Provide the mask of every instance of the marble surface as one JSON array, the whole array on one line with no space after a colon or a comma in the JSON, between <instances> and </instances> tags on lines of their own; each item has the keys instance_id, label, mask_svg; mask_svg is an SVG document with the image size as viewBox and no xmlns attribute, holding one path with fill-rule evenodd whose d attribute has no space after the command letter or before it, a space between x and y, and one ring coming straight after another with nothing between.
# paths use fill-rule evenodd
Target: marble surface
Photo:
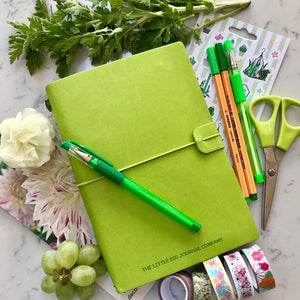
<instances>
[{"instance_id":1,"label":"marble surface","mask_svg":"<svg viewBox=\"0 0 300 300\"><path fill-rule=\"evenodd\" d=\"M300 166L300 138L299 135L283 159L278 178L277 187L267 230L261 230L261 219L262 185L258 186L258 200L250 203L250 209L261 234L257 241L269 259L277 284L276 289L252 298L259 300L279 299L284 300L294 300L299 299L300 290L299 283L300 241L299 237L300 227L300 178L299 174ZM44 107L43 103L46 98L44 86L57 78L53 63L49 61L34 76L30 76L22 59L10 65L8 57L8 37L13 31L12 27L6 24L5 20L26 21L26 17L32 14L34 7L35 0L2 0L0 4L0 103L0 121L17 113L27 107L35 107L42 111ZM56 299L55 295L44 294L40 289L40 283L43 273L40 264L41 255L50 247L37 237L7 213L0 208L0 300L37 299ZM295 0L253 0L251 6L238 14L236 18L291 38L291 42L272 90L272 94L299 99L300 91L300 67L299 63L300 53L299 32L300 10L300 2ZM95 299L109 300L114 299L99 287ZM158 299L157 282L145 298L149 300ZM88 63L80 63L73 72L82 70L88 67ZM299 125L299 114L293 118L298 120Z\"/></svg>"}]
</instances>

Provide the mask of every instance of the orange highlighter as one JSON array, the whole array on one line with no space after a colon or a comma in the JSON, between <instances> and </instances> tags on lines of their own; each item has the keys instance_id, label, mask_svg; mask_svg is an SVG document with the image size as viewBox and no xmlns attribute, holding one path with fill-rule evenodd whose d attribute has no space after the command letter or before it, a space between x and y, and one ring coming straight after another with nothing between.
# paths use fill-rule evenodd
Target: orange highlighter
<instances>
[{"instance_id":1,"label":"orange highlighter","mask_svg":"<svg viewBox=\"0 0 300 300\"><path fill-rule=\"evenodd\" d=\"M257 191L255 182L245 141L243 134L242 128L239 117L231 84L228 68L229 69L228 60L225 54L224 48L222 43L217 43L215 46L216 55L221 77L226 97L228 107L233 127L234 133L237 143L239 153L244 174L246 182L249 195L251 200L257 200Z\"/></svg>"},{"instance_id":2,"label":"orange highlighter","mask_svg":"<svg viewBox=\"0 0 300 300\"><path fill-rule=\"evenodd\" d=\"M227 104L226 96L223 85L218 65L214 46L206 49L207 55L211 70L217 94L221 112L229 147L235 173L247 203L249 203L249 194L240 157L236 139L234 133L229 111Z\"/></svg>"}]
</instances>

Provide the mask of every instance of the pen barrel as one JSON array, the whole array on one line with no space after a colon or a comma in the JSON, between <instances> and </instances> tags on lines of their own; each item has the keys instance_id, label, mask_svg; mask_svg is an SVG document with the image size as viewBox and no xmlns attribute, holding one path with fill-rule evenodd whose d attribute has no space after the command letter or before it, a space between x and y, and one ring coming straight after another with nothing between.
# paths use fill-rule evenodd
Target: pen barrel
<instances>
[{"instance_id":1,"label":"pen barrel","mask_svg":"<svg viewBox=\"0 0 300 300\"><path fill-rule=\"evenodd\" d=\"M255 139L249 114L248 109L246 102L240 102L238 103L237 104L237 108L242 128L247 149L250 162L254 178L256 182L264 182L264 177L258 152Z\"/></svg>"},{"instance_id":2,"label":"pen barrel","mask_svg":"<svg viewBox=\"0 0 300 300\"><path fill-rule=\"evenodd\" d=\"M194 232L199 232L201 225L194 220L163 200L158 197L147 190L136 183L125 177L121 184L125 188L145 201L171 218Z\"/></svg>"},{"instance_id":3,"label":"pen barrel","mask_svg":"<svg viewBox=\"0 0 300 300\"><path fill-rule=\"evenodd\" d=\"M98 162L92 164L91 167L96 171L114 182L120 185L123 181L125 177L126 176L114 168L112 166L101 160L96 161Z\"/></svg>"},{"instance_id":4,"label":"pen barrel","mask_svg":"<svg viewBox=\"0 0 300 300\"><path fill-rule=\"evenodd\" d=\"M252 125L249 114L242 79L240 73L236 73L232 75L231 74L230 78L238 112L240 121L242 128L250 162L254 178L256 183L264 182L264 178L262 169L257 149L255 138L253 132Z\"/></svg>"}]
</instances>

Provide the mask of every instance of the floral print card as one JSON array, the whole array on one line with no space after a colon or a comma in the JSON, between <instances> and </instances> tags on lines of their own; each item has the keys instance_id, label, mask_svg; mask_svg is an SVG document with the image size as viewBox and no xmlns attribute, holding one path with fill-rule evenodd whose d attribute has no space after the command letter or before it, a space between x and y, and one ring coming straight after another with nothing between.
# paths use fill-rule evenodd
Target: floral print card
<instances>
[{"instance_id":1,"label":"floral print card","mask_svg":"<svg viewBox=\"0 0 300 300\"><path fill-rule=\"evenodd\" d=\"M206 49L213 46L217 43L222 43L228 39L232 41L233 48L233 54L237 62L239 70L241 74L248 105L255 98L270 94L271 90L290 41L290 39L285 37L241 21L233 18L227 18L221 21L203 28L199 41L192 40L187 47L187 52L189 56L208 107L214 122L216 123L223 140L227 154L230 158L229 150L221 114L208 60L207 61ZM217 15L200 15L196 23L201 24L207 23ZM259 119L264 109L262 105L259 110L253 111Z\"/></svg>"}]
</instances>

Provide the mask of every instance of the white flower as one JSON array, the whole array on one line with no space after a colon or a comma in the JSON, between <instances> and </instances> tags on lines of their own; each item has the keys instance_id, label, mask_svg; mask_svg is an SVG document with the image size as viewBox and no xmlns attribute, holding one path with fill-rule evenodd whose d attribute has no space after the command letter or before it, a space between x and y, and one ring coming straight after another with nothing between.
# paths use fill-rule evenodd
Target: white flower
<instances>
[{"instance_id":1,"label":"white flower","mask_svg":"<svg viewBox=\"0 0 300 300\"><path fill-rule=\"evenodd\" d=\"M22 186L28 190L25 203L34 204L33 220L37 222L39 226L43 227L43 231L47 233L46 240L53 233L57 238L58 244L62 237L75 241L80 245L84 245L91 242L95 243L95 236L85 207L82 199L71 167L66 153L57 146L55 151L53 152L51 160L39 168L35 169L27 168L23 169L24 174L28 177L25 181Z\"/></svg>"},{"instance_id":2,"label":"white flower","mask_svg":"<svg viewBox=\"0 0 300 300\"><path fill-rule=\"evenodd\" d=\"M19 169L2 169L2 174L4 174L0 176L0 206L8 212L24 225L29 226L34 224L33 219L33 210L34 206L29 204L25 204L26 190L23 188L21 186L26 178L27 177L21 173L23 172Z\"/></svg>"},{"instance_id":3,"label":"white flower","mask_svg":"<svg viewBox=\"0 0 300 300\"><path fill-rule=\"evenodd\" d=\"M0 125L1 140L0 149L0 156L5 163L11 168L38 167L42 165L50 159L50 156L55 146L54 138L55 136L55 132L52 125L44 115L31 108L26 108L23 112L19 112L15 118L9 118L4 120Z\"/></svg>"}]
</instances>

